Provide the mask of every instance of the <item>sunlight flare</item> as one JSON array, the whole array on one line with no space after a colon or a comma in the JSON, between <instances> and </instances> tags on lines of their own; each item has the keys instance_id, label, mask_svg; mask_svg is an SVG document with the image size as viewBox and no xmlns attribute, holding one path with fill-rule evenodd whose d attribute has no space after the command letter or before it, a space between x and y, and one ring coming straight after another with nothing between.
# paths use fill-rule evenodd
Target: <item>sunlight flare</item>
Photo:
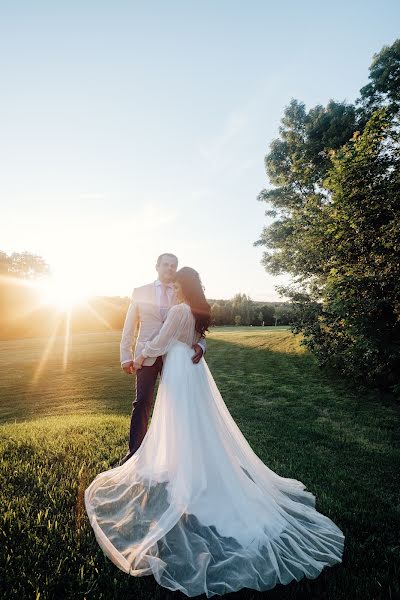
<instances>
[{"instance_id":1,"label":"sunlight flare","mask_svg":"<svg viewBox=\"0 0 400 600\"><path fill-rule=\"evenodd\" d=\"M63 371L66 371L68 362L68 358L70 341L71 331L70 333L71 312L69 309L67 312L65 326L65 335L63 355Z\"/></svg>"},{"instance_id":2,"label":"sunlight flare","mask_svg":"<svg viewBox=\"0 0 400 600\"><path fill-rule=\"evenodd\" d=\"M91 294L84 288L83 282L75 280L61 279L51 279L42 285L42 293L43 303L52 305L58 308L59 310L67 312L77 305L84 304Z\"/></svg>"},{"instance_id":3,"label":"sunlight flare","mask_svg":"<svg viewBox=\"0 0 400 600\"><path fill-rule=\"evenodd\" d=\"M52 333L41 356L39 363L36 368L31 381L32 386L36 386L40 378L44 368L50 356L51 351L53 348L56 338L60 322L60 318L58 318L57 322L56 322Z\"/></svg>"}]
</instances>

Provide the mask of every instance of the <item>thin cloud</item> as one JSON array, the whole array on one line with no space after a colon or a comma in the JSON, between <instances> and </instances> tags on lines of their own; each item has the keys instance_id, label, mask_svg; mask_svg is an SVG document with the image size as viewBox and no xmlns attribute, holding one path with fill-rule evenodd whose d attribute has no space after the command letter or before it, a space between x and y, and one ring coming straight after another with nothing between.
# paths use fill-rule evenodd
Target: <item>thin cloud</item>
<instances>
[{"instance_id":1,"label":"thin cloud","mask_svg":"<svg viewBox=\"0 0 400 600\"><path fill-rule=\"evenodd\" d=\"M199 153L211 166L215 170L219 171L225 169L230 169L233 175L239 175L259 162L259 157L251 157L252 140L257 139L260 123L264 122L268 99L272 97L277 84L270 80L261 84L259 91L253 94L245 104L231 111L227 116L221 133L204 142L199 144ZM250 156L248 150L250 144Z\"/></svg>"},{"instance_id":2,"label":"thin cloud","mask_svg":"<svg viewBox=\"0 0 400 600\"><path fill-rule=\"evenodd\" d=\"M243 111L235 111L228 115L223 131L221 133L205 143L200 144L199 149L201 156L207 160L213 167L217 168L221 166L226 158L227 149L229 148L231 144L248 126L250 122L250 115Z\"/></svg>"}]
</instances>

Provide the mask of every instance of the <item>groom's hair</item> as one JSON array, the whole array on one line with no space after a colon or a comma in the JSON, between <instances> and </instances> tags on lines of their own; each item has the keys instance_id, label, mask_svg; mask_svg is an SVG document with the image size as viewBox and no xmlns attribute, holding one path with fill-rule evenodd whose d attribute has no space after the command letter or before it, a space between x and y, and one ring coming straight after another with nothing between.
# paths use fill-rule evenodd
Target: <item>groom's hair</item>
<instances>
[{"instance_id":1,"label":"groom's hair","mask_svg":"<svg viewBox=\"0 0 400 600\"><path fill-rule=\"evenodd\" d=\"M175 258L175 259L178 264L178 259L174 254L170 253L164 253L160 255L159 255L157 259L157 266L159 265L161 261L164 256L167 256Z\"/></svg>"}]
</instances>

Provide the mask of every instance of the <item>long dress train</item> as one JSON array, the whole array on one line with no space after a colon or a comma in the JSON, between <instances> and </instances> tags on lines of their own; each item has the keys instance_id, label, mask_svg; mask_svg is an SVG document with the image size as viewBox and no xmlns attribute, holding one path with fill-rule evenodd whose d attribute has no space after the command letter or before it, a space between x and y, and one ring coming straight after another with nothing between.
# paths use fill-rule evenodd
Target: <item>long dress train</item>
<instances>
[{"instance_id":1,"label":"long dress train","mask_svg":"<svg viewBox=\"0 0 400 600\"><path fill-rule=\"evenodd\" d=\"M224 402L204 358L197 364L192 363L192 343L196 336L193 316L188 305L183 303L171 308L159 335L145 346L147 355L167 352L150 425L141 445L134 455L123 465L98 474L85 491L85 507L97 540L103 551L117 567L132 576L152 575L161 586L193 596L205 593L207 597L249 588L261 591L305 577L315 579L325 566L342 562L345 536L334 522L315 509L315 497L300 481L282 477L267 467L254 452L236 424Z\"/></svg>"}]
</instances>

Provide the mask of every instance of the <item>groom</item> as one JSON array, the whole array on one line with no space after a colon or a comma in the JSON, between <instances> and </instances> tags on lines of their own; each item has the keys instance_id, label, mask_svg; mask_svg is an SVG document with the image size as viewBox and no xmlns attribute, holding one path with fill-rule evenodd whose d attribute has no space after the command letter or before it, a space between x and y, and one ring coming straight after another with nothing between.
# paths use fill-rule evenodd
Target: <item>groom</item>
<instances>
[{"instance_id":1,"label":"groom","mask_svg":"<svg viewBox=\"0 0 400 600\"><path fill-rule=\"evenodd\" d=\"M134 289L125 319L120 346L120 356L121 366L126 374L132 374L135 370L135 360L140 354L146 342L158 334L167 315L169 308L178 303L173 287L173 281L177 270L178 260L174 254L164 253L158 257L156 265L158 277L154 282ZM146 433L148 421L153 403L155 386L157 377L161 373L163 364L163 356L145 358L142 369L136 369L136 393L132 408L129 439L129 451L116 465L122 465L134 454L141 444ZM193 363L198 364L206 348L204 339L191 347L196 351L192 358ZM133 341L137 329L134 356L132 352Z\"/></svg>"}]
</instances>

